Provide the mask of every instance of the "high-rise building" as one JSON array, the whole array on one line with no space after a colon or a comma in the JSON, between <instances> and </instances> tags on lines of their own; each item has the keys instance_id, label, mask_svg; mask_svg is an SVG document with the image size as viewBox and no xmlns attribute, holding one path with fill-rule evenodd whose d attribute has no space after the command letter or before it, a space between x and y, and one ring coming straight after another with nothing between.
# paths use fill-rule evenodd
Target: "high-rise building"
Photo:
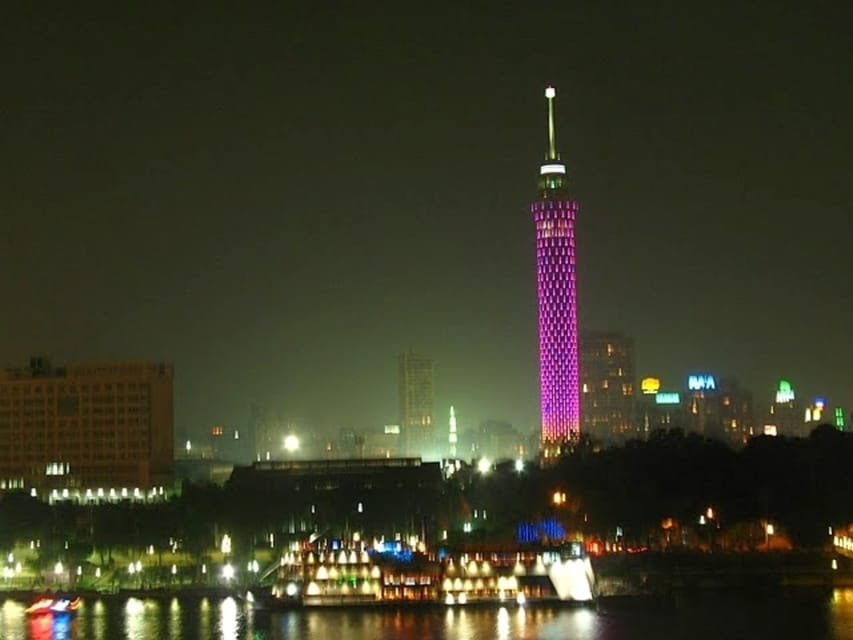
<instances>
[{"instance_id":1,"label":"high-rise building","mask_svg":"<svg viewBox=\"0 0 853 640\"><path fill-rule=\"evenodd\" d=\"M400 354L398 379L399 401L399 420L404 450L407 455L426 456L437 443L434 422L433 361L429 356L410 349Z\"/></svg>"},{"instance_id":2,"label":"high-rise building","mask_svg":"<svg viewBox=\"0 0 853 640\"><path fill-rule=\"evenodd\" d=\"M744 388L733 378L718 378L714 375L706 374L694 374L688 376L688 387L685 399L685 407L687 411L687 430L696 432L706 437L719 440L736 447L742 446L751 437L757 433L753 413L753 401L751 392Z\"/></svg>"},{"instance_id":3,"label":"high-rise building","mask_svg":"<svg viewBox=\"0 0 853 640\"><path fill-rule=\"evenodd\" d=\"M646 439L650 438L655 431L677 429L686 430L689 423L686 404L683 397L685 393L664 389L661 385L661 379L654 377L646 377L641 382L641 394L635 395L634 404L634 413L639 437Z\"/></svg>"},{"instance_id":4,"label":"high-rise building","mask_svg":"<svg viewBox=\"0 0 853 640\"><path fill-rule=\"evenodd\" d=\"M172 483L174 462L173 366L165 363L123 362L52 367L45 358L32 358L29 366L0 371L0 489L73 490L88 489L141 491Z\"/></svg>"},{"instance_id":5,"label":"high-rise building","mask_svg":"<svg viewBox=\"0 0 853 640\"><path fill-rule=\"evenodd\" d=\"M755 423L753 395L751 391L741 386L737 380L723 378L720 382L720 424L721 438L730 445L738 447L746 444L750 438L758 434L758 429Z\"/></svg>"},{"instance_id":6,"label":"high-rise building","mask_svg":"<svg viewBox=\"0 0 853 640\"><path fill-rule=\"evenodd\" d=\"M581 411L583 431L599 441L611 442L639 436L640 432L635 417L635 387L634 344L633 339L619 332L601 331L583 331L580 336Z\"/></svg>"},{"instance_id":7,"label":"high-rise building","mask_svg":"<svg viewBox=\"0 0 853 640\"><path fill-rule=\"evenodd\" d=\"M580 436L580 423L575 256L575 220L579 205L569 195L566 164L562 162L556 149L554 117L555 88L549 86L545 92L548 108L548 147L544 163L539 166L539 196L530 206L536 228L541 434L540 438L541 454L546 458L559 454L562 447Z\"/></svg>"}]
</instances>

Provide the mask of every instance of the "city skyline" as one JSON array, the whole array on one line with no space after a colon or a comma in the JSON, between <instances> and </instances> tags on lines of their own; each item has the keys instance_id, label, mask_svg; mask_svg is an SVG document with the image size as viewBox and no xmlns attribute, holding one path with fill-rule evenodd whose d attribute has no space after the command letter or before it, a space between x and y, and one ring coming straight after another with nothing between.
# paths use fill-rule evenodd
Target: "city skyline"
<instances>
[{"instance_id":1,"label":"city skyline","mask_svg":"<svg viewBox=\"0 0 853 640\"><path fill-rule=\"evenodd\" d=\"M548 24L525 11L481 12L461 7L415 10L267 8L243 14L173 7L166 14L123 6L101 13L75 8L20 7L8 11L9 36L0 46L11 67L0 117L6 152L0 161L9 186L0 205L8 225L0 240L0 289L5 301L0 366L21 366L34 354L69 363L134 359L175 363L175 431L201 434L215 424L246 425L252 404L267 406L306 428L363 427L391 422L397 414L396 356L411 344L431 354L435 364L435 413L441 423L453 404L461 429L489 418L508 418L518 429L538 428L534 241L527 205L542 147L541 88L550 83L561 90L561 141L584 212L579 221L579 328L621 331L635 339L637 378L655 375L675 389L693 372L736 377L755 394L756 409L771 401L779 378L790 380L804 401L819 395L850 410L853 400L849 251L844 240L851 236L849 168L851 92L844 20L806 7L688 9L674 3L647 10L555 5Z\"/></svg>"}]
</instances>

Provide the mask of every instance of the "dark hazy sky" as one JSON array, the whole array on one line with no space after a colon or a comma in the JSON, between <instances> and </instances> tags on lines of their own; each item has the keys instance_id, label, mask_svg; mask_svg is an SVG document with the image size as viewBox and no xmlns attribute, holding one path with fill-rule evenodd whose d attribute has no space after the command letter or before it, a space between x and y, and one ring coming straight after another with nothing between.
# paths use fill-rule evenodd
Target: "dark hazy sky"
<instances>
[{"instance_id":1,"label":"dark hazy sky","mask_svg":"<svg viewBox=\"0 0 853 640\"><path fill-rule=\"evenodd\" d=\"M757 404L769 401L776 378L790 377L796 389L853 407L853 285L851 281L853 166L850 11L843 3L514 3L316 3L232 4L229 11L193 3L117 3L82 9L71 3L0 8L0 297L0 362L11 367L38 353L60 362L124 359L169 360L176 365L176 427L192 434L217 423L244 426L252 401L280 412L300 428L366 427L396 421L396 353L411 345L434 354L438 419L455 403L462 427L496 416L528 429L538 422L533 225L528 210L545 144L544 85L557 86L558 141L582 209L578 224L579 316L584 327L623 330L636 338L639 375L659 374L667 387L681 386L688 371L737 376L755 391Z\"/></svg>"}]
</instances>

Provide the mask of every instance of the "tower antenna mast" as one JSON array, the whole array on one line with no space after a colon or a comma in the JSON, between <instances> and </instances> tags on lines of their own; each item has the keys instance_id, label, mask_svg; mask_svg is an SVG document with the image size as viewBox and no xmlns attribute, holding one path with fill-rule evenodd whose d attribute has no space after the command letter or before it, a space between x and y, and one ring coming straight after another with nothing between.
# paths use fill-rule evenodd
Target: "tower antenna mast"
<instances>
[{"instance_id":1,"label":"tower antenna mast","mask_svg":"<svg viewBox=\"0 0 853 640\"><path fill-rule=\"evenodd\" d=\"M556 94L554 87L548 86L545 91L545 96L548 102L548 143L549 141L547 160L558 160L559 158L556 148L555 133L554 110L554 101Z\"/></svg>"}]
</instances>

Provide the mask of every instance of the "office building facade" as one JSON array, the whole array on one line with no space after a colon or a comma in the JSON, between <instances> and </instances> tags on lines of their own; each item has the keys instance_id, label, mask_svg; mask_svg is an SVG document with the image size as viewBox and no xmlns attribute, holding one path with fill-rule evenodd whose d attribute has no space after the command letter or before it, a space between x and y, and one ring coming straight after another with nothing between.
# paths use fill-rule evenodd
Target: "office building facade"
<instances>
[{"instance_id":1,"label":"office building facade","mask_svg":"<svg viewBox=\"0 0 853 640\"><path fill-rule=\"evenodd\" d=\"M172 483L174 462L173 366L165 363L123 362L52 367L44 358L32 358L28 367L0 370L0 490L75 490L88 489L97 492L111 489L144 491Z\"/></svg>"},{"instance_id":2,"label":"office building facade","mask_svg":"<svg viewBox=\"0 0 853 640\"><path fill-rule=\"evenodd\" d=\"M634 340L619 332L599 331L583 331L580 336L580 362L582 430L596 440L607 442L618 442L641 435L635 415L635 389L636 385L634 347Z\"/></svg>"},{"instance_id":3,"label":"office building facade","mask_svg":"<svg viewBox=\"0 0 853 640\"><path fill-rule=\"evenodd\" d=\"M398 380L399 422L404 452L412 456L425 456L437 443L437 434L434 416L434 396L433 363L432 358L426 354L410 349L399 355Z\"/></svg>"}]
</instances>

